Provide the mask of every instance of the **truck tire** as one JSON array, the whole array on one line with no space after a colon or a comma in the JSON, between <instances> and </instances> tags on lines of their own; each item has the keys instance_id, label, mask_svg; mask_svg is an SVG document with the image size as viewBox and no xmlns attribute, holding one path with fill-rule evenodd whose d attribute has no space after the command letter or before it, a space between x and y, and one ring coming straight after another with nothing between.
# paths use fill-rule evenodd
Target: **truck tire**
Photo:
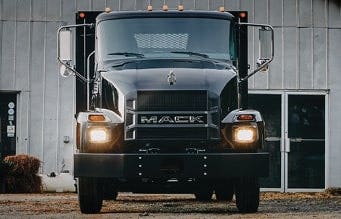
<instances>
[{"instance_id":1,"label":"truck tire","mask_svg":"<svg viewBox=\"0 0 341 219\"><path fill-rule=\"evenodd\" d=\"M103 199L102 196L102 188L97 178L91 178L81 177L79 178L78 179L78 196L79 204L81 212L86 214L97 213L101 211Z\"/></svg>"},{"instance_id":2,"label":"truck tire","mask_svg":"<svg viewBox=\"0 0 341 219\"><path fill-rule=\"evenodd\" d=\"M260 186L259 185L258 178L254 177L244 177L246 178L241 178L236 181L235 187L236 203L238 210L242 213L252 213L257 212L259 205Z\"/></svg>"},{"instance_id":3,"label":"truck tire","mask_svg":"<svg viewBox=\"0 0 341 219\"><path fill-rule=\"evenodd\" d=\"M215 191L216 199L219 201L232 201L233 197L234 191L233 183L231 182L224 182L226 183L219 184L216 186Z\"/></svg>"},{"instance_id":4,"label":"truck tire","mask_svg":"<svg viewBox=\"0 0 341 219\"><path fill-rule=\"evenodd\" d=\"M201 201L210 201L212 199L213 191L209 189L203 189L199 191L197 191L194 193L196 200Z\"/></svg>"}]
</instances>

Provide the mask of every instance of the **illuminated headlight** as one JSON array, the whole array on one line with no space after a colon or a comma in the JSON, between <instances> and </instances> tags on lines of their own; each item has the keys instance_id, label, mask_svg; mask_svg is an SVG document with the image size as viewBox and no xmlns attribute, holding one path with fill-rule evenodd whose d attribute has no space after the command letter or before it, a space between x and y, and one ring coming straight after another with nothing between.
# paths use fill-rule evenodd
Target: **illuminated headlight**
<instances>
[{"instance_id":1,"label":"illuminated headlight","mask_svg":"<svg viewBox=\"0 0 341 219\"><path fill-rule=\"evenodd\" d=\"M110 138L108 131L106 129L100 128L94 128L90 130L89 131L89 141L93 143L104 143L110 141L109 136Z\"/></svg>"},{"instance_id":2,"label":"illuminated headlight","mask_svg":"<svg viewBox=\"0 0 341 219\"><path fill-rule=\"evenodd\" d=\"M255 127L250 126L246 126L244 127L235 127L234 130L234 141L240 143L251 143L255 141L257 136L257 131Z\"/></svg>"}]
</instances>

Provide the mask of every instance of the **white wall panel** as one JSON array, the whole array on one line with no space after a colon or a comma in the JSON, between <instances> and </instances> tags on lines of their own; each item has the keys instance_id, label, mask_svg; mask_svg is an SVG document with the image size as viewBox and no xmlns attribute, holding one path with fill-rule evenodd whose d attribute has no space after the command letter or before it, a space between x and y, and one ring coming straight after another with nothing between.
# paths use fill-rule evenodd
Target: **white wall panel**
<instances>
[{"instance_id":1,"label":"white wall panel","mask_svg":"<svg viewBox=\"0 0 341 219\"><path fill-rule=\"evenodd\" d=\"M16 13L16 19L20 21L26 21L30 19L31 13L31 0L16 0L16 6L15 11L16 9L15 15ZM15 2L15 0L12 1Z\"/></svg>"},{"instance_id":2,"label":"white wall panel","mask_svg":"<svg viewBox=\"0 0 341 219\"><path fill-rule=\"evenodd\" d=\"M316 27L325 27L329 24L327 24L328 16L328 10L327 6L328 4L328 0L313 0L313 26Z\"/></svg>"},{"instance_id":3,"label":"white wall panel","mask_svg":"<svg viewBox=\"0 0 341 219\"><path fill-rule=\"evenodd\" d=\"M196 0L195 3L195 9L198 10L208 10L209 6L209 1L207 0Z\"/></svg>"},{"instance_id":4,"label":"white wall panel","mask_svg":"<svg viewBox=\"0 0 341 219\"><path fill-rule=\"evenodd\" d=\"M29 153L40 158L43 161L43 143L44 115L45 105L44 100L45 72L45 31L45 22L32 22L31 25L31 51L30 60L31 58L30 75L30 115L29 113L30 121L29 127L30 133L30 142Z\"/></svg>"},{"instance_id":5,"label":"white wall panel","mask_svg":"<svg viewBox=\"0 0 341 219\"><path fill-rule=\"evenodd\" d=\"M235 11L240 10L240 1L238 0L225 0L224 3L225 1L224 6L226 10L228 10Z\"/></svg>"},{"instance_id":6,"label":"white wall panel","mask_svg":"<svg viewBox=\"0 0 341 219\"><path fill-rule=\"evenodd\" d=\"M114 11L115 11L119 10L119 6L120 0L106 0L106 6L109 7Z\"/></svg>"},{"instance_id":7,"label":"white wall panel","mask_svg":"<svg viewBox=\"0 0 341 219\"><path fill-rule=\"evenodd\" d=\"M329 165L329 171L328 182L330 187L341 187L341 149L340 145L341 139L341 125L340 121L341 103L340 99L341 89L341 76L341 63L340 59L341 55L341 45L340 41L341 37L341 29L329 29L329 50L328 54L329 60L328 67L329 65L329 76L330 98L330 111L329 109L330 117L329 123L330 129L330 138L329 157L327 157Z\"/></svg>"},{"instance_id":8,"label":"white wall panel","mask_svg":"<svg viewBox=\"0 0 341 219\"><path fill-rule=\"evenodd\" d=\"M298 0L284 0L283 3L283 22L284 26L297 26L297 1L300 1Z\"/></svg>"},{"instance_id":9,"label":"white wall panel","mask_svg":"<svg viewBox=\"0 0 341 219\"><path fill-rule=\"evenodd\" d=\"M44 21L46 18L46 0L31 0L32 2L32 12L31 16L34 21Z\"/></svg>"},{"instance_id":10,"label":"white wall panel","mask_svg":"<svg viewBox=\"0 0 341 219\"><path fill-rule=\"evenodd\" d=\"M1 76L0 85L1 89L6 90L14 90L15 82L15 48L16 22L10 21L4 21L2 25L2 31L3 35L2 38L2 51L1 55L2 59L0 78Z\"/></svg>"},{"instance_id":11,"label":"white wall panel","mask_svg":"<svg viewBox=\"0 0 341 219\"><path fill-rule=\"evenodd\" d=\"M328 26L332 28L341 28L341 1L339 0L329 0L328 10L329 8L328 19L329 23Z\"/></svg>"},{"instance_id":12,"label":"white wall panel","mask_svg":"<svg viewBox=\"0 0 341 219\"><path fill-rule=\"evenodd\" d=\"M298 54L297 47L298 49L297 40L297 34L298 30L296 28L290 27L288 28L284 28L284 33L283 31L284 37L283 36L284 50L284 54L283 58L284 66L284 88L287 89L297 89L298 87L298 77L297 73L298 69L297 70L298 60Z\"/></svg>"},{"instance_id":13,"label":"white wall panel","mask_svg":"<svg viewBox=\"0 0 341 219\"><path fill-rule=\"evenodd\" d=\"M60 21L61 17L61 0L46 0L46 20L49 21Z\"/></svg>"},{"instance_id":14,"label":"white wall panel","mask_svg":"<svg viewBox=\"0 0 341 219\"><path fill-rule=\"evenodd\" d=\"M2 14L1 16L2 20L15 20L16 0L2 0Z\"/></svg>"},{"instance_id":15,"label":"white wall panel","mask_svg":"<svg viewBox=\"0 0 341 219\"><path fill-rule=\"evenodd\" d=\"M106 7L106 0L92 0L92 10L97 11L104 11Z\"/></svg>"},{"instance_id":16,"label":"white wall panel","mask_svg":"<svg viewBox=\"0 0 341 219\"><path fill-rule=\"evenodd\" d=\"M283 18L283 1L286 1L284 0L269 0L269 21L270 25L277 26L282 26Z\"/></svg>"},{"instance_id":17,"label":"white wall panel","mask_svg":"<svg viewBox=\"0 0 341 219\"><path fill-rule=\"evenodd\" d=\"M299 87L296 88L305 89L312 89L313 87L313 65L312 61L313 55L312 32L312 28L299 28L298 30L299 38L298 47L299 45L298 52L298 56L299 72L297 72L299 80Z\"/></svg>"},{"instance_id":18,"label":"white wall panel","mask_svg":"<svg viewBox=\"0 0 341 219\"><path fill-rule=\"evenodd\" d=\"M313 16L312 15L312 0L299 0L297 1L298 5L298 14L299 26L302 27L311 27L312 25Z\"/></svg>"},{"instance_id":19,"label":"white wall panel","mask_svg":"<svg viewBox=\"0 0 341 219\"><path fill-rule=\"evenodd\" d=\"M211 10L216 11L220 9L218 8L224 5L224 0L210 0L209 3L209 10Z\"/></svg>"},{"instance_id":20,"label":"white wall panel","mask_svg":"<svg viewBox=\"0 0 341 219\"><path fill-rule=\"evenodd\" d=\"M53 22L46 23L45 46L45 73L44 96L44 101L45 105L44 110L44 122L43 137L44 157L44 161L49 161L44 167L44 171L48 173L56 170L56 163L58 151L57 149L59 140L58 137L59 135L58 130L58 117L57 117L59 101L59 84L60 76L57 70L58 69L56 61L55 62L56 56L56 36L55 31L60 24Z\"/></svg>"},{"instance_id":21,"label":"white wall panel","mask_svg":"<svg viewBox=\"0 0 341 219\"><path fill-rule=\"evenodd\" d=\"M183 3L185 10L194 10L196 5L196 4L195 0L183 0Z\"/></svg>"},{"instance_id":22,"label":"white wall panel","mask_svg":"<svg viewBox=\"0 0 341 219\"><path fill-rule=\"evenodd\" d=\"M135 6L136 10L146 10L147 7L149 2L146 0L136 0Z\"/></svg>"},{"instance_id":23,"label":"white wall panel","mask_svg":"<svg viewBox=\"0 0 341 219\"><path fill-rule=\"evenodd\" d=\"M131 0L121 0L120 6L120 10L126 11L129 10L135 10L135 1Z\"/></svg>"},{"instance_id":24,"label":"white wall panel","mask_svg":"<svg viewBox=\"0 0 341 219\"><path fill-rule=\"evenodd\" d=\"M87 11L91 10L91 0L75 0L76 2L76 7L77 11Z\"/></svg>"},{"instance_id":25,"label":"white wall panel","mask_svg":"<svg viewBox=\"0 0 341 219\"><path fill-rule=\"evenodd\" d=\"M75 22L76 7L76 3L75 0L62 0L61 5L62 3L62 13L61 11L62 16L62 20L68 24L74 24Z\"/></svg>"},{"instance_id":26,"label":"white wall panel","mask_svg":"<svg viewBox=\"0 0 341 219\"><path fill-rule=\"evenodd\" d=\"M150 0L152 7L153 5L153 10L161 10L164 3L163 2L165 1L161 0Z\"/></svg>"},{"instance_id":27,"label":"white wall panel","mask_svg":"<svg viewBox=\"0 0 341 219\"><path fill-rule=\"evenodd\" d=\"M283 87L283 83L282 85L283 79L283 61L282 63L283 57L283 39L282 28L275 28L275 54L274 59L272 63L270 63L268 75L269 79L268 89L282 89Z\"/></svg>"},{"instance_id":28,"label":"white wall panel","mask_svg":"<svg viewBox=\"0 0 341 219\"><path fill-rule=\"evenodd\" d=\"M314 81L313 88L316 89L328 89L328 83L327 85L328 77L328 70L327 66L328 54L328 43L327 39L328 29L324 28L316 28L314 29L313 38L313 70L314 76L313 74Z\"/></svg>"},{"instance_id":29,"label":"white wall panel","mask_svg":"<svg viewBox=\"0 0 341 219\"><path fill-rule=\"evenodd\" d=\"M29 70L30 62L29 64L30 56L30 23L26 22L17 22L16 26L15 49L15 90L19 90L28 91L29 89L29 74L30 74Z\"/></svg>"}]
</instances>

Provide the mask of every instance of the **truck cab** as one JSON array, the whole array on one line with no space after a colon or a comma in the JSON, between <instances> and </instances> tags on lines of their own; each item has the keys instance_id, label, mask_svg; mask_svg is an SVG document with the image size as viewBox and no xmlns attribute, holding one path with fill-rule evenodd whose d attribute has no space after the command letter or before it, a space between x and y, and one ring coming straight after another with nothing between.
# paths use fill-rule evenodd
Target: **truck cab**
<instances>
[{"instance_id":1,"label":"truck cab","mask_svg":"<svg viewBox=\"0 0 341 219\"><path fill-rule=\"evenodd\" d=\"M240 23L240 18L226 12L169 10L153 11L112 12L108 10L96 17L96 24L71 25L61 27L58 32L59 40L58 56L62 75L81 75L72 68L70 45L62 45L73 37L69 34L70 28L88 25L95 29L95 78L82 78L92 88L89 94L91 100L88 111L78 113L76 131L76 151L74 155L74 174L78 181L78 191L80 208L83 213L95 213L100 212L103 200L116 198L118 192L126 191L138 193L191 193L200 201L209 201L214 193L218 200L231 201L235 193L237 208L242 212L256 212L259 204L259 177L267 176L269 167L269 154L261 152L264 138L264 122L261 115L258 111L247 109L247 78L260 70L264 70L273 57L273 47L269 57L261 56L257 69L247 74L247 46L243 45L247 40L247 25L260 27L273 35L272 27L268 25L246 24Z\"/></svg>"}]
</instances>

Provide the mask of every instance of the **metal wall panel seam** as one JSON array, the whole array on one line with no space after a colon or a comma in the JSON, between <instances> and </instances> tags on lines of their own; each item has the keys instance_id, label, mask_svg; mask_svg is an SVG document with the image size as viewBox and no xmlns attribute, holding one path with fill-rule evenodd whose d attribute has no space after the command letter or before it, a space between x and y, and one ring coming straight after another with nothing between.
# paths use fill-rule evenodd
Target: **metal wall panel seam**
<instances>
[{"instance_id":1,"label":"metal wall panel seam","mask_svg":"<svg viewBox=\"0 0 341 219\"><path fill-rule=\"evenodd\" d=\"M28 79L28 85L29 93L27 96L28 100L27 101L27 112L26 110L27 115L26 116L28 121L27 122L27 138L26 149L26 153L29 153L31 145L31 138L29 130L29 128L31 124L31 116L29 107L31 104L31 82L30 78L32 71L31 73L32 60L30 57L28 63L29 63L28 70L29 74L28 75L27 81ZM32 41L31 43L32 37L32 24L30 21L29 26L29 55L31 58L32 54ZM30 8L30 15L31 13L32 12Z\"/></svg>"},{"instance_id":2,"label":"metal wall panel seam","mask_svg":"<svg viewBox=\"0 0 341 219\"><path fill-rule=\"evenodd\" d=\"M251 40L248 41L252 43L252 54L251 52L252 56L252 65L251 65L253 68L253 64L256 56L255 55L255 28L251 27L252 31ZM253 20L255 20L255 6L256 8L255 4L256 4L253 0L252 5L252 13L254 17ZM254 76L253 76L251 80L252 80L252 87L255 88L256 86L256 80ZM249 19L248 21L250 22L250 18L247 19ZM250 51L247 52L250 53Z\"/></svg>"},{"instance_id":3,"label":"metal wall panel seam","mask_svg":"<svg viewBox=\"0 0 341 219\"><path fill-rule=\"evenodd\" d=\"M325 86L328 90L329 88L329 61L329 30L330 29L326 28L326 34L325 32L326 36L326 52L325 56L326 64L325 69L326 67L325 75L326 73Z\"/></svg>"},{"instance_id":4,"label":"metal wall panel seam","mask_svg":"<svg viewBox=\"0 0 341 219\"><path fill-rule=\"evenodd\" d=\"M314 38L315 28L312 27L310 32L311 36L310 35L311 39L311 53L310 55L312 67L312 74L311 87L314 89L315 72L314 57Z\"/></svg>"},{"instance_id":5,"label":"metal wall panel seam","mask_svg":"<svg viewBox=\"0 0 341 219\"><path fill-rule=\"evenodd\" d=\"M14 22L14 41L13 50L14 48L13 57L14 55L13 60L13 86L12 84L13 90L14 90L18 89L16 87L16 52L17 36L17 24L18 23ZM15 18L17 17L17 6L14 10Z\"/></svg>"},{"instance_id":6,"label":"metal wall panel seam","mask_svg":"<svg viewBox=\"0 0 341 219\"><path fill-rule=\"evenodd\" d=\"M300 42L299 41L300 33L299 28L297 28L295 29L296 33L296 48L295 46L296 54L296 74L295 72L296 78L296 88L299 89L300 87L300 80L299 69L300 61L299 50L299 46Z\"/></svg>"},{"instance_id":7,"label":"metal wall panel seam","mask_svg":"<svg viewBox=\"0 0 341 219\"><path fill-rule=\"evenodd\" d=\"M44 161L44 141L45 143L44 134L45 114L45 102L46 90L45 92L46 86L46 46L47 24L45 21L44 26L44 39L43 46L44 44L43 59L43 91L43 95L42 117L42 136L41 153L41 159L43 163ZM44 172L44 165L42 165L42 172ZM46 10L46 5L45 8Z\"/></svg>"},{"instance_id":8,"label":"metal wall panel seam","mask_svg":"<svg viewBox=\"0 0 341 219\"><path fill-rule=\"evenodd\" d=\"M57 116L56 123L57 123L56 126L57 126L56 129L57 140L56 145L56 158L55 169L59 174L59 169L60 145L60 133L59 126L61 121L60 110L60 101L61 103L60 96L60 77L58 74L57 81L57 107L56 118ZM63 24L59 23L58 26L62 25Z\"/></svg>"}]
</instances>

